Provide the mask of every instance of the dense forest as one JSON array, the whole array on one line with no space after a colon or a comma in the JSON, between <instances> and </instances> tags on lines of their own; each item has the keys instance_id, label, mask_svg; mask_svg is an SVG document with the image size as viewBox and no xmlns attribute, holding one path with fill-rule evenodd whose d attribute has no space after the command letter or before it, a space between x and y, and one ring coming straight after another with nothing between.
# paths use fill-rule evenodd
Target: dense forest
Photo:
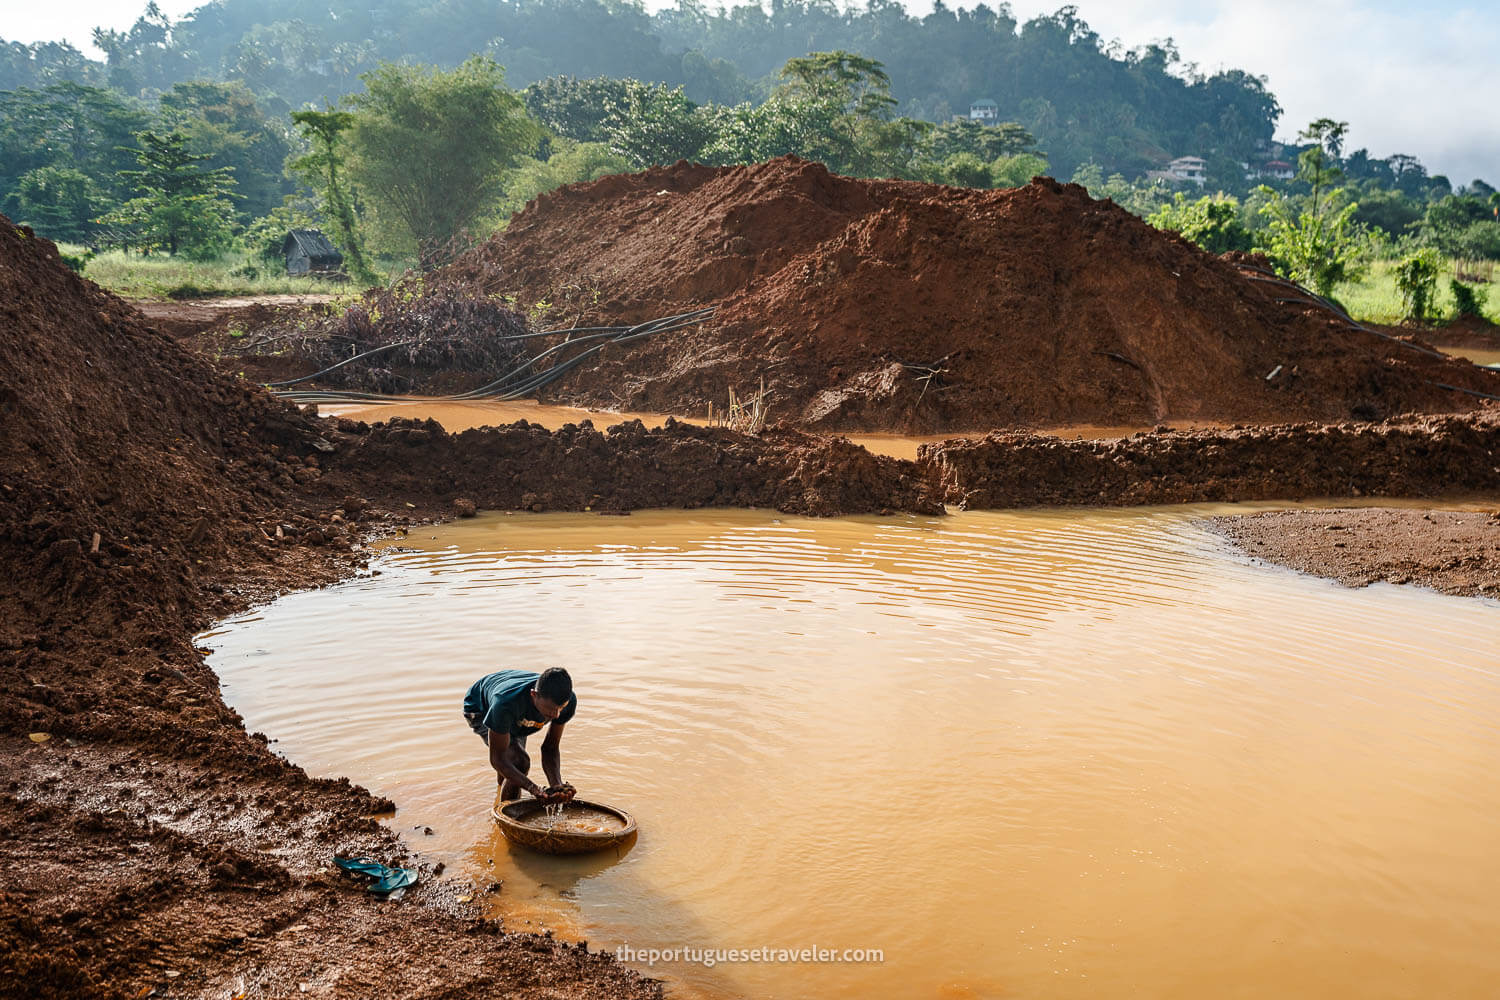
<instances>
[{"instance_id":1,"label":"dense forest","mask_svg":"<svg viewBox=\"0 0 1500 1000\"><path fill-rule=\"evenodd\" d=\"M477 52L505 66L509 83L517 88L553 76L628 78L680 87L690 101L728 106L765 99L786 60L816 51L851 51L884 64L900 116L937 122L965 113L978 99L996 102L999 119L1017 122L1034 136L1055 170L1065 176L1087 160L1132 176L1188 152L1221 163L1252 159L1271 137L1281 109L1260 78L1237 69L1205 77L1183 62L1170 42L1128 50L1104 42L1070 6L1020 24L1005 4L958 11L938 2L932 13L919 19L891 0L870 0L859 10L811 0L712 9L688 0L654 15L621 0L392 0L377 6L359 1L217 0L172 23L152 5L129 31L96 31L95 41L107 58L95 63L68 46L6 44L0 51L0 90L35 89L64 80L147 100L187 80L241 81L273 113L330 102L361 88L360 76L384 62L405 61L451 68Z\"/></svg>"},{"instance_id":2,"label":"dense forest","mask_svg":"<svg viewBox=\"0 0 1500 1000\"><path fill-rule=\"evenodd\" d=\"M1443 260L1500 261L1500 194L1481 178L1456 187L1411 156L1342 148L1347 123L1320 118L1286 145L1272 139L1282 111L1262 78L1238 69L1203 76L1168 41L1132 50L1102 40L1071 6L1020 23L1005 4L958 11L940 2L922 18L887 0L843 8L811 0L709 9L691 0L653 15L622 0L395 0L376 9L341 1L216 0L173 23L152 3L128 31L96 30L97 61L62 43L0 43L0 209L51 237L92 248L208 261L250 257L244 274L275 270L277 249L289 228L318 227L334 236L355 276L367 281L491 232L532 197L560 185L676 160L735 165L792 153L854 176L907 178L970 187L1015 187L1041 172L1072 181L1210 249L1263 251L1285 273L1328 293L1381 259L1430 284Z\"/></svg>"}]
</instances>

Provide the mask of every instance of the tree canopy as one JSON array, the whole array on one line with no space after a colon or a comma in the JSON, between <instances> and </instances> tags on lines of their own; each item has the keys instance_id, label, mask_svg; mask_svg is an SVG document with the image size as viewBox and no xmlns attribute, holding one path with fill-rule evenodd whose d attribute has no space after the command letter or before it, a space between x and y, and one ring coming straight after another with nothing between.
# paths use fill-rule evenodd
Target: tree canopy
<instances>
[{"instance_id":1,"label":"tree canopy","mask_svg":"<svg viewBox=\"0 0 1500 1000\"><path fill-rule=\"evenodd\" d=\"M387 239L413 247L425 260L493 209L501 197L507 170L537 146L541 132L526 114L521 98L504 86L504 71L490 59L477 55L450 72L419 66L386 64L364 77L365 90L348 98L352 109L350 178L369 204Z\"/></svg>"},{"instance_id":2,"label":"tree canopy","mask_svg":"<svg viewBox=\"0 0 1500 1000\"><path fill-rule=\"evenodd\" d=\"M1183 153L1244 161L1271 138L1281 109L1262 78L1236 68L1205 75L1183 61L1171 40L1130 50L1100 38L1070 5L1021 23L1005 5L955 9L941 3L919 17L891 0L842 7L825 0L775 0L768 9L753 4L718 8L687 0L653 14L620 0L517 0L501 4L462 0L394 0L376 5L360 0L218 0L173 23L152 4L128 31L99 31L95 41L108 55L101 66L64 47L6 46L0 54L0 89L43 86L59 79L110 84L130 96L148 97L188 80L241 81L259 96L293 107L330 103L359 88L361 75L388 61L454 67L477 51L504 65L514 86L555 77L632 79L681 89L686 101L727 107L763 101L783 80L777 74L813 53L842 55L841 71L880 85L870 99L893 102L894 117L943 122L981 98L996 102L1001 119L1020 123L1064 176L1089 161L1133 175ZM881 77L864 73L868 64L879 64ZM829 80L825 66L806 67Z\"/></svg>"}]
</instances>

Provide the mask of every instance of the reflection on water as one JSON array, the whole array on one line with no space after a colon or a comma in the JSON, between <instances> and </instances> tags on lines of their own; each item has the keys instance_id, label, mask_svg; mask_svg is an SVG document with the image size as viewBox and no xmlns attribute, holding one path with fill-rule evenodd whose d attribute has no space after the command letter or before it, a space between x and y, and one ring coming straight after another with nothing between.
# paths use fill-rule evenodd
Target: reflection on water
<instances>
[{"instance_id":1,"label":"reflection on water","mask_svg":"<svg viewBox=\"0 0 1500 1000\"><path fill-rule=\"evenodd\" d=\"M650 428L660 427L667 417L661 414L603 411L540 404L534 400L499 401L485 400L460 401L414 398L395 403L319 404L320 415L375 422L397 417L435 420L451 433L484 426L501 426L523 420L552 429L589 420L599 429L637 418ZM854 433L842 435L873 453L911 460L916 458L918 446L959 437L984 437L984 430L918 436L883 433ZM1111 438L1127 436L1145 428L1138 426L1071 425L1044 429L1039 432L1066 438ZM1215 426L1204 422L1177 421L1170 424L1174 429L1187 430ZM680 421L704 426L708 421L703 417L676 417Z\"/></svg>"},{"instance_id":2,"label":"reflection on water","mask_svg":"<svg viewBox=\"0 0 1500 1000\"><path fill-rule=\"evenodd\" d=\"M1500 365L1500 348L1449 347L1443 346L1438 349L1451 356L1465 358L1478 365L1485 366L1495 366Z\"/></svg>"},{"instance_id":3,"label":"reflection on water","mask_svg":"<svg viewBox=\"0 0 1500 1000\"><path fill-rule=\"evenodd\" d=\"M944 518L805 520L752 511L640 512L629 518L495 515L432 529L380 563L383 575L285 598L221 630L209 640L228 701L313 774L346 774L402 805L394 821L419 848L482 883L504 880L496 899L515 927L538 920L599 947L883 949L882 963L657 965L685 996L866 997L1389 997L1485 995L1500 976L1500 782L1498 606L1403 588L1352 589L1248 563L1193 523L1194 509L973 513ZM584 797L631 810L641 831L626 853L552 859L509 846L490 820L495 778L458 708L468 683L494 668L566 664L576 677L580 708L564 739L564 774Z\"/></svg>"}]
</instances>

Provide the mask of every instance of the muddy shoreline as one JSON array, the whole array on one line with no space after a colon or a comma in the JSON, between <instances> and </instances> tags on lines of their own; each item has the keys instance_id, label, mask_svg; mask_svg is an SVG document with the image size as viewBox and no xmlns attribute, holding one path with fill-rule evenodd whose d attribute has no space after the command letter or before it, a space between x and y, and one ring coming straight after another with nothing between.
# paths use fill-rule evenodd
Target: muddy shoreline
<instances>
[{"instance_id":1,"label":"muddy shoreline","mask_svg":"<svg viewBox=\"0 0 1500 1000\"><path fill-rule=\"evenodd\" d=\"M1380 582L1421 586L1452 595L1500 598L1500 508L1487 512L1377 508L1281 511L1212 519L1211 525L1251 557L1305 573L1330 578L1353 588Z\"/></svg>"}]
</instances>

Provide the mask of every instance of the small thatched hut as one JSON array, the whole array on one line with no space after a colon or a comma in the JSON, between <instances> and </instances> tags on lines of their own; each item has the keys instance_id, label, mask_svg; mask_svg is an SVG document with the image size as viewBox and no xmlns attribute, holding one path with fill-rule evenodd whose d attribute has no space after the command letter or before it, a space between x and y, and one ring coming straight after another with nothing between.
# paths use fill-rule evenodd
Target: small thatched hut
<instances>
[{"instance_id":1,"label":"small thatched hut","mask_svg":"<svg viewBox=\"0 0 1500 1000\"><path fill-rule=\"evenodd\" d=\"M342 255L319 230L296 229L289 232L282 245L288 275L298 275L314 273L336 273L342 268Z\"/></svg>"}]
</instances>

